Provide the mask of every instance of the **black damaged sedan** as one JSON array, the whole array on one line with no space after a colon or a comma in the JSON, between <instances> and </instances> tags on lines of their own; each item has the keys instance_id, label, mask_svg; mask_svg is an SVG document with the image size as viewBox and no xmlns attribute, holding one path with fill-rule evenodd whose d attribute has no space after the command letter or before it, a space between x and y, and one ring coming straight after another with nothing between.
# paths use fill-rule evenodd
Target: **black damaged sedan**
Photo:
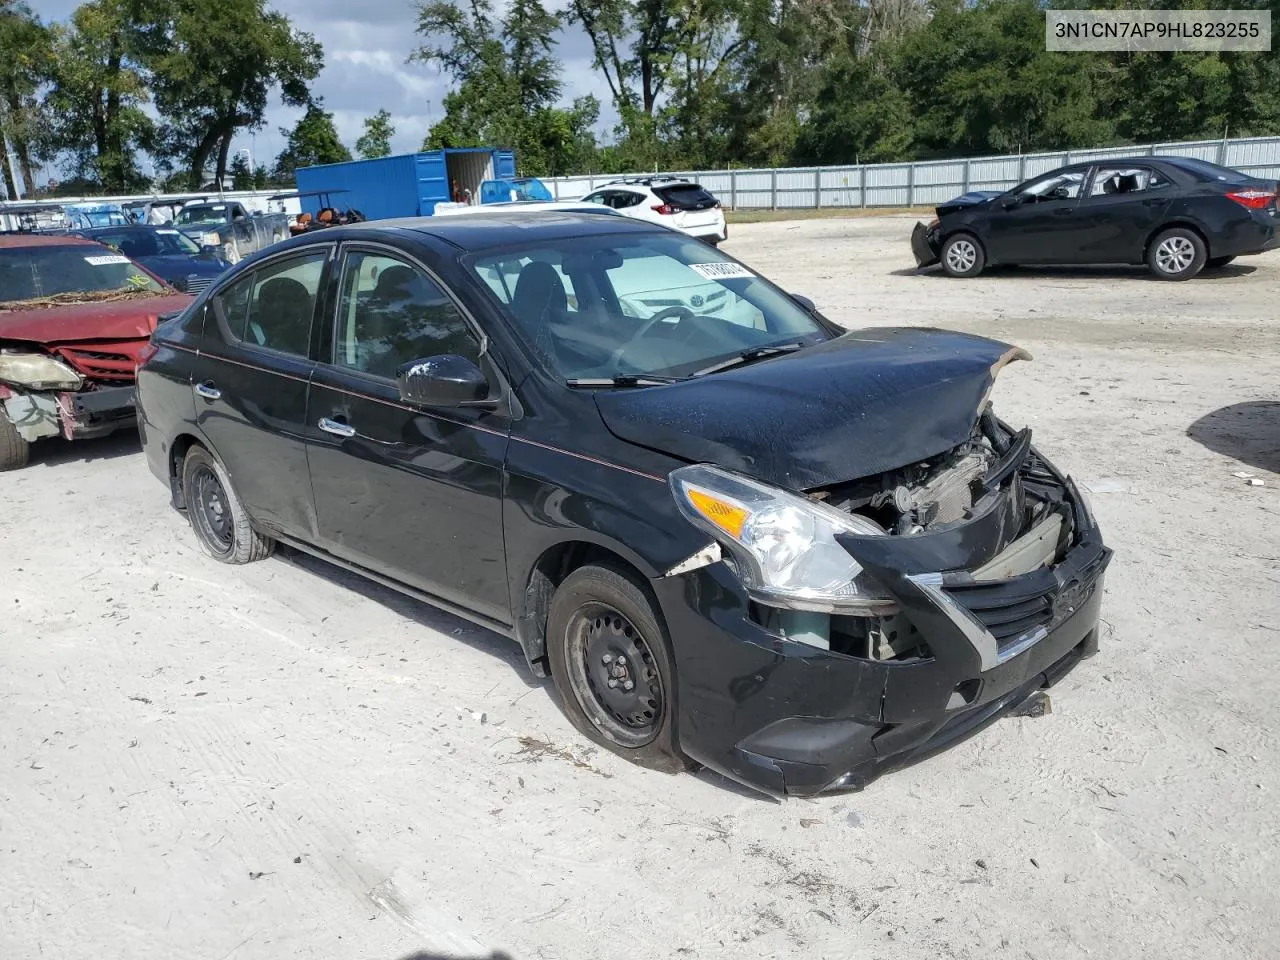
<instances>
[{"instance_id":1,"label":"black damaged sedan","mask_svg":"<svg viewBox=\"0 0 1280 960\"><path fill-rule=\"evenodd\" d=\"M138 376L139 416L147 459L211 557L230 564L260 560L284 543L484 625L519 642L534 674L552 677L566 716L587 737L635 762L671 771L699 763L777 797L861 788L881 772L947 746L1015 707L1096 651L1102 578L1111 555L1079 490L1018 431L995 417L988 399L998 370L1026 354L1001 342L937 330L873 329L847 333L723 252L660 226L584 212L375 222L294 238L234 267L182 314L158 327Z\"/></svg>"},{"instance_id":2,"label":"black damaged sedan","mask_svg":"<svg viewBox=\"0 0 1280 960\"><path fill-rule=\"evenodd\" d=\"M915 225L910 243L918 268L938 264L951 277L971 278L994 265L1069 264L1145 264L1159 280L1188 280L1207 268L1221 268L1237 257L1262 253L1280 245L1280 207L1276 180L1262 179L1202 160L1177 157L1143 157L1076 164L1041 175L1006 192L974 190L937 207L937 220Z\"/></svg>"}]
</instances>

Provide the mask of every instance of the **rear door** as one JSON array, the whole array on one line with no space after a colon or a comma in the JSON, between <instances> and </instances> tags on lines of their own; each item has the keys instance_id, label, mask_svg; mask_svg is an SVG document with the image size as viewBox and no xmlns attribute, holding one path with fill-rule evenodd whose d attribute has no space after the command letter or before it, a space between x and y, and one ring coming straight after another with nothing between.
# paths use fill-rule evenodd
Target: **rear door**
<instances>
[{"instance_id":1,"label":"rear door","mask_svg":"<svg viewBox=\"0 0 1280 960\"><path fill-rule=\"evenodd\" d=\"M394 248L349 243L343 247L334 312L325 321L332 325L331 348L314 374L307 414L312 437L309 460L319 523L319 543L329 552L503 624L511 623L501 519L502 474L509 429L508 417L499 411L477 408L430 409L402 402L395 380L396 369L408 362L442 354L459 354L479 364L497 382L477 331L445 288L425 266Z\"/></svg>"},{"instance_id":2,"label":"rear door","mask_svg":"<svg viewBox=\"0 0 1280 960\"><path fill-rule=\"evenodd\" d=\"M986 216L985 242L988 261L1000 263L1064 263L1077 262L1078 243L1076 238L1078 207L1088 167L1052 172L1029 182L1011 199L1017 202L1007 207L998 201Z\"/></svg>"},{"instance_id":3,"label":"rear door","mask_svg":"<svg viewBox=\"0 0 1280 960\"><path fill-rule=\"evenodd\" d=\"M1076 227L1072 235L1080 262L1142 262L1146 239L1160 223L1176 192L1174 184L1165 176L1150 166L1127 164L1101 164L1095 168L1086 193L1079 205Z\"/></svg>"},{"instance_id":4,"label":"rear door","mask_svg":"<svg viewBox=\"0 0 1280 960\"><path fill-rule=\"evenodd\" d=\"M310 246L266 261L250 272L242 273L206 300L203 332L193 372L196 423L227 470L236 491L251 517L267 532L313 539L315 523L304 438L308 387L314 364L309 357L313 322L334 245Z\"/></svg>"}]
</instances>

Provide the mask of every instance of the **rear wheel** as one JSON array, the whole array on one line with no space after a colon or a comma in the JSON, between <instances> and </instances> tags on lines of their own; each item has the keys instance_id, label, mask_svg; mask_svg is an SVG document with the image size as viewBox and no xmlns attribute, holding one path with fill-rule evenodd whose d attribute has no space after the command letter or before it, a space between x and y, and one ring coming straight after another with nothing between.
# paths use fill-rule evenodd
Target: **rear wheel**
<instances>
[{"instance_id":1,"label":"rear wheel","mask_svg":"<svg viewBox=\"0 0 1280 960\"><path fill-rule=\"evenodd\" d=\"M940 252L940 261L945 272L952 277L963 278L975 277L982 272L985 264L985 254L980 242L973 235L962 233L951 236L945 241Z\"/></svg>"},{"instance_id":2,"label":"rear wheel","mask_svg":"<svg viewBox=\"0 0 1280 960\"><path fill-rule=\"evenodd\" d=\"M1207 259L1205 266L1208 268L1220 268L1227 265L1236 259L1235 256L1222 256Z\"/></svg>"},{"instance_id":3,"label":"rear wheel","mask_svg":"<svg viewBox=\"0 0 1280 960\"><path fill-rule=\"evenodd\" d=\"M1151 242L1147 255L1147 264L1152 273L1160 279L1178 281L1191 279L1205 267L1207 251L1203 239L1192 230L1182 227L1175 227L1161 233Z\"/></svg>"},{"instance_id":4,"label":"rear wheel","mask_svg":"<svg viewBox=\"0 0 1280 960\"><path fill-rule=\"evenodd\" d=\"M242 564L263 559L270 555L275 542L254 531L247 513L235 493L224 467L203 447L192 446L183 463L182 486L186 512L202 548L215 559L228 564Z\"/></svg>"},{"instance_id":5,"label":"rear wheel","mask_svg":"<svg viewBox=\"0 0 1280 960\"><path fill-rule=\"evenodd\" d=\"M2 408L0 408L0 471L16 469L23 467L28 463L29 455L29 442L21 436Z\"/></svg>"},{"instance_id":6,"label":"rear wheel","mask_svg":"<svg viewBox=\"0 0 1280 960\"><path fill-rule=\"evenodd\" d=\"M675 672L666 633L647 594L629 577L607 566L587 565L570 574L558 588L552 600L547 623L547 649L556 689L564 712L577 729L594 742L637 764L676 773L686 766L677 744L674 726Z\"/></svg>"}]
</instances>

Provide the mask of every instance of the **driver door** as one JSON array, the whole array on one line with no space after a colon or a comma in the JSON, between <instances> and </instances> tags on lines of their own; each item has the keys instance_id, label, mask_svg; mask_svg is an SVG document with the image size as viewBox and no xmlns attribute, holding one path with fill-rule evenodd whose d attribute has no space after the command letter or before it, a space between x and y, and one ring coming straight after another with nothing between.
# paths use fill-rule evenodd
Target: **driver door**
<instances>
[{"instance_id":1,"label":"driver door","mask_svg":"<svg viewBox=\"0 0 1280 960\"><path fill-rule=\"evenodd\" d=\"M1078 241L1080 197L1089 167L1057 171L1026 183L1008 199L1017 201L1010 205L1006 198L998 198L991 214L986 241L988 261L1003 263L1069 263L1078 259L1079 245Z\"/></svg>"},{"instance_id":2,"label":"driver door","mask_svg":"<svg viewBox=\"0 0 1280 960\"><path fill-rule=\"evenodd\" d=\"M317 365L308 400L308 461L315 501L320 545L333 554L505 625L511 622L501 517L502 482L510 420L503 411L471 407L435 409L402 401L395 379L396 368L411 361L446 354L460 355L481 366L495 391L500 383L480 335L445 288L419 263L387 248L347 245L342 250L336 314L323 321L332 324L331 349Z\"/></svg>"}]
</instances>

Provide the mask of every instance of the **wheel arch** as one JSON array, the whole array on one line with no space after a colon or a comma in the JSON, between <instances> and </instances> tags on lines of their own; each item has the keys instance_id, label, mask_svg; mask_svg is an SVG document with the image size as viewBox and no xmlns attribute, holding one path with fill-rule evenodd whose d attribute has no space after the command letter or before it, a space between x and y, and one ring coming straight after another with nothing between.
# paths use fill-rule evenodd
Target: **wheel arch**
<instances>
[{"instance_id":1,"label":"wheel arch","mask_svg":"<svg viewBox=\"0 0 1280 960\"><path fill-rule=\"evenodd\" d=\"M571 573L585 566L593 564L610 568L633 581L652 603L656 618L663 620L660 604L649 583L649 575L639 557L616 545L579 537L570 537L547 546L533 563L523 578L525 586L515 618L515 632L531 670L539 677L549 677L546 644L546 626L552 598L556 590Z\"/></svg>"}]
</instances>

